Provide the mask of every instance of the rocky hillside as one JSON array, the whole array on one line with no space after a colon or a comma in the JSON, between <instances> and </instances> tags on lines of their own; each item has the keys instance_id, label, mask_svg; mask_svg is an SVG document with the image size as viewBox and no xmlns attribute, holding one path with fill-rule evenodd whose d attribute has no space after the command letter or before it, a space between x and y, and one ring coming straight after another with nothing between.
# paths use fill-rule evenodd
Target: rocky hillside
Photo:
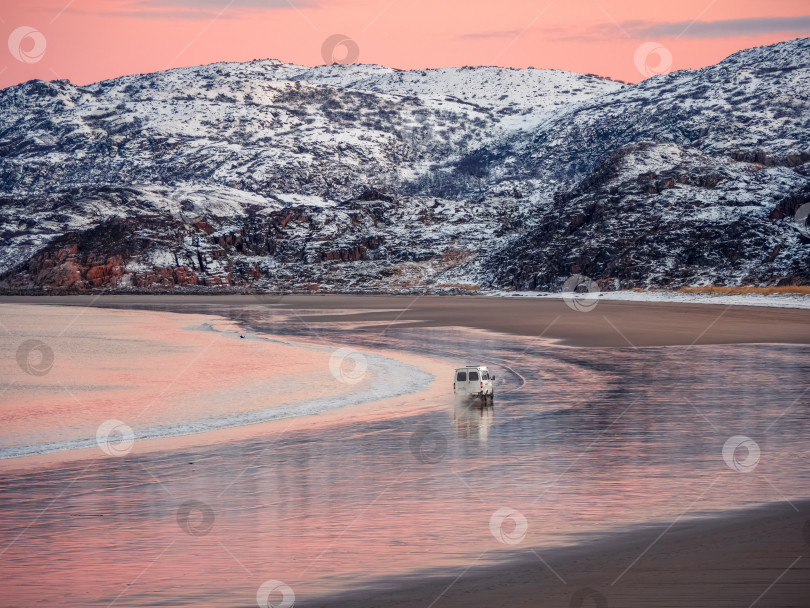
<instances>
[{"instance_id":1,"label":"rocky hillside","mask_svg":"<svg viewBox=\"0 0 810 608\"><path fill-rule=\"evenodd\" d=\"M367 65L306 68L269 60L204 66L120 78L79 88L66 81L33 81L0 91L0 288L5 291L170 290L231 290L436 291L471 287L557 290L571 273L587 274L606 287L672 287L695 284L810 284L810 240L793 216L810 198L810 38L738 52L716 66L659 76L631 86L600 78L551 70L479 68L403 71Z\"/></svg>"}]
</instances>

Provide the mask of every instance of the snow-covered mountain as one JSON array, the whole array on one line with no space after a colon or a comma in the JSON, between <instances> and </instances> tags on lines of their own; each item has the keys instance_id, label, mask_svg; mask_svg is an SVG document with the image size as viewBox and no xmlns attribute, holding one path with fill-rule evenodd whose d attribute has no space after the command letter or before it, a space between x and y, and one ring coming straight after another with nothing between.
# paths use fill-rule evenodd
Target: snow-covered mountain
<instances>
[{"instance_id":1,"label":"snow-covered mountain","mask_svg":"<svg viewBox=\"0 0 810 608\"><path fill-rule=\"evenodd\" d=\"M658 76L632 86L601 78L559 71L486 67L404 71L370 65L302 67L271 60L216 64L120 78L81 87L65 81L32 81L0 91L0 288L5 290L180 289L440 290L468 286L555 290L573 273L587 274L607 287L675 286L702 283L810 283L810 241L792 217L810 198L810 38L741 51L715 66Z\"/></svg>"}]
</instances>

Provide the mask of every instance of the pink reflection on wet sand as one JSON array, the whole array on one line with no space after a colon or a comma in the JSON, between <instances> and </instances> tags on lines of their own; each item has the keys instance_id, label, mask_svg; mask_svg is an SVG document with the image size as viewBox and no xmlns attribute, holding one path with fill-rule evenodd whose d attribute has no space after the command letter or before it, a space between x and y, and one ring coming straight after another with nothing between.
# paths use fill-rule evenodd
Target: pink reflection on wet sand
<instances>
[{"instance_id":1,"label":"pink reflection on wet sand","mask_svg":"<svg viewBox=\"0 0 810 608\"><path fill-rule=\"evenodd\" d=\"M11 383L0 396L0 424L3 447L69 441L94 436L100 424L109 419L120 420L136 430L161 425L174 425L236 412L249 412L288 403L361 390L371 376L352 383L341 382L330 369L330 351L262 340L243 332L222 318L200 315L179 315L139 311L122 311L68 307L3 305L3 323L13 329L13 335L0 346L0 375ZM40 375L28 373L18 364L16 352L28 339L53 353L52 367ZM36 349L30 355L35 371L43 356Z\"/></svg>"},{"instance_id":2,"label":"pink reflection on wet sand","mask_svg":"<svg viewBox=\"0 0 810 608\"><path fill-rule=\"evenodd\" d=\"M636 350L529 348L523 339L456 330L412 330L386 333L393 349L481 350L498 372L500 397L492 410L453 404L449 386L432 394L427 405L407 411L409 398L403 398L404 416L377 416L355 411L355 417L287 430L269 426L264 436L246 436L223 443L69 464L44 470L8 472L2 486L0 545L7 548L0 558L6 600L25 606L58 602L90 606L192 605L197 606L248 606L256 604L256 589L269 578L286 582L301 600L367 584L371 579L456 573L471 563L505 559L516 549L553 547L641 524L660 523L805 495L809 488L803 448L809 423L798 411L770 433L767 426L795 399L799 378L807 376L796 347L700 347L683 356L661 349L649 351L668 365L679 360L684 382L673 382ZM760 442L764 456L754 472L745 475L727 468L720 453L724 439L744 429ZM525 537L513 545L502 542L515 532L507 520L500 541L492 532L492 515L504 506L521 512L528 524ZM435 463L418 458L412 444L419 429L435 430L447 441ZM190 500L203 506L178 523L178 514Z\"/></svg>"}]
</instances>

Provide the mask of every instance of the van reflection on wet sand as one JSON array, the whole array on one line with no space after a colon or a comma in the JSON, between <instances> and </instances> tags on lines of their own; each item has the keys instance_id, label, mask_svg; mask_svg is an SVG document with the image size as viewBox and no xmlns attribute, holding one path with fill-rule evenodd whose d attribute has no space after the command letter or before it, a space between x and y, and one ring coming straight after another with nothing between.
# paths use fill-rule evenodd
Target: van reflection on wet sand
<instances>
[{"instance_id":1,"label":"van reflection on wet sand","mask_svg":"<svg viewBox=\"0 0 810 608\"><path fill-rule=\"evenodd\" d=\"M455 400L453 414L455 427L460 438L468 438L477 439L482 443L486 443L494 420L495 407L488 405L481 405L478 399L465 398Z\"/></svg>"}]
</instances>

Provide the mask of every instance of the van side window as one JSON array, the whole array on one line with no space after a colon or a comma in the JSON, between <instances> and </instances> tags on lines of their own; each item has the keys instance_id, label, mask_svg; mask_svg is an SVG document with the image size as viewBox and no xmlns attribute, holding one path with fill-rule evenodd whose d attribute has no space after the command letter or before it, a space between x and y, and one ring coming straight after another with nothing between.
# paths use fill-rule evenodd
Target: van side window
<instances>
[{"instance_id":1,"label":"van side window","mask_svg":"<svg viewBox=\"0 0 810 608\"><path fill-rule=\"evenodd\" d=\"M457 373L457 378L455 379L459 382L466 382L467 380L467 376L466 372L461 371Z\"/></svg>"},{"instance_id":2,"label":"van side window","mask_svg":"<svg viewBox=\"0 0 810 608\"><path fill-rule=\"evenodd\" d=\"M490 378L488 372L483 372L482 375L482 379L485 380L489 380Z\"/></svg>"},{"instance_id":3,"label":"van side window","mask_svg":"<svg viewBox=\"0 0 810 608\"><path fill-rule=\"evenodd\" d=\"M471 371L473 372L469 372L469 380L472 381L478 381L479 379L479 375L477 371Z\"/></svg>"}]
</instances>

